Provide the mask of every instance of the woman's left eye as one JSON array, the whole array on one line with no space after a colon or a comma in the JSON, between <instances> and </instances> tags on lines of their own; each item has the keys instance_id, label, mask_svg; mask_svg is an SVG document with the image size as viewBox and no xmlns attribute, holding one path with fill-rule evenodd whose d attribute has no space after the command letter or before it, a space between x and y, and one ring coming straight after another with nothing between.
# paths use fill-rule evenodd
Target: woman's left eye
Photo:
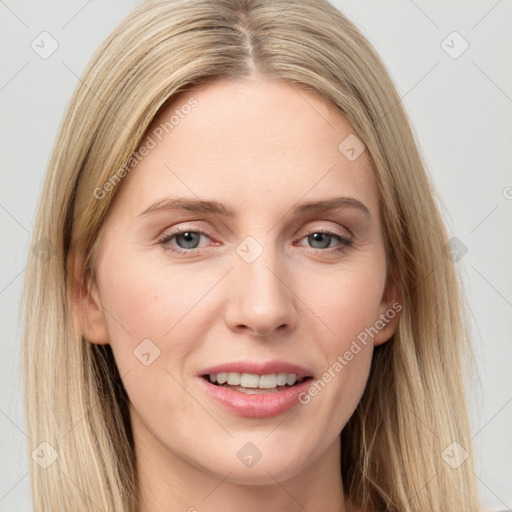
<instances>
[{"instance_id":1,"label":"woman's left eye","mask_svg":"<svg viewBox=\"0 0 512 512\"><path fill-rule=\"evenodd\" d=\"M320 245L317 247L311 247L317 251L328 252L324 249L332 249L336 252L341 251L348 247L352 244L352 240L338 233L333 232L329 231L316 231L308 235L301 240L307 239L311 243ZM338 244L333 247L330 242L338 240Z\"/></svg>"},{"instance_id":2,"label":"woman's left eye","mask_svg":"<svg viewBox=\"0 0 512 512\"><path fill-rule=\"evenodd\" d=\"M163 245L167 249L182 254L192 254L199 250L198 246L202 237L210 238L205 232L198 230L182 230L166 234L159 240L159 244ZM319 252L331 252L330 249L336 252L341 251L352 244L352 240L338 233L327 231L319 231L317 230L302 238L301 241L307 239L310 244L317 244L317 247L310 247ZM338 240L338 244L332 245L332 242ZM175 244L169 244L174 240Z\"/></svg>"}]
</instances>

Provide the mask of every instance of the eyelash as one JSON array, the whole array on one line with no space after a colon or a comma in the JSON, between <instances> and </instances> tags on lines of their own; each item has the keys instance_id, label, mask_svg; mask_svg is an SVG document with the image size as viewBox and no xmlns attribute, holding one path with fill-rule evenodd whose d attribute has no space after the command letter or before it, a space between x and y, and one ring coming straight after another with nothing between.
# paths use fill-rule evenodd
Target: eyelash
<instances>
[{"instance_id":1,"label":"eyelash","mask_svg":"<svg viewBox=\"0 0 512 512\"><path fill-rule=\"evenodd\" d=\"M311 248L316 254L329 252L340 253L342 252L353 244L352 240L333 231L327 230L313 230L310 234L305 236L301 240L315 234L322 234L334 237L338 239L341 242L339 246L332 248L319 249ZM175 237L181 234L187 233L194 233L206 236L206 237L210 238L207 233L199 229L180 229L163 235L157 242L163 246L169 242ZM174 247L173 248L165 247L165 249L177 253L184 255L195 255L199 248L193 248L188 250Z\"/></svg>"}]
</instances>

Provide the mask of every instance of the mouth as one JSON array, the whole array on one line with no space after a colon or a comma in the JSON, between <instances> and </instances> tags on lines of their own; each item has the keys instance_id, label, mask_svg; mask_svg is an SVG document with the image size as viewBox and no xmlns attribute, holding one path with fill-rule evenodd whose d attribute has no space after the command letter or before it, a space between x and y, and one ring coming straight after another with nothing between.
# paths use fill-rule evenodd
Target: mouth
<instances>
[{"instance_id":1,"label":"mouth","mask_svg":"<svg viewBox=\"0 0 512 512\"><path fill-rule=\"evenodd\" d=\"M301 366L284 361L270 361L264 362L245 361L223 364L205 369L198 374L202 389L213 402L226 411L236 416L251 418L266 418L285 413L299 404L301 395L306 392L313 382L314 377L312 371Z\"/></svg>"},{"instance_id":2,"label":"mouth","mask_svg":"<svg viewBox=\"0 0 512 512\"><path fill-rule=\"evenodd\" d=\"M200 376L211 384L215 386L224 388L243 393L250 394L278 393L299 385L305 381L312 379L312 376L303 376L292 373L288 373L282 372L278 373L262 374L230 372L221 372L217 373L211 373Z\"/></svg>"}]
</instances>

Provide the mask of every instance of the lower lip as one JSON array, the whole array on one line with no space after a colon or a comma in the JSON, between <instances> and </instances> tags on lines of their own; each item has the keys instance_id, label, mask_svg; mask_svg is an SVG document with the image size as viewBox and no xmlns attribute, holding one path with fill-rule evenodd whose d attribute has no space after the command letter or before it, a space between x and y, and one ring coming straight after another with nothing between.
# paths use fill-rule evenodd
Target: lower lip
<instances>
[{"instance_id":1,"label":"lower lip","mask_svg":"<svg viewBox=\"0 0 512 512\"><path fill-rule=\"evenodd\" d=\"M298 397L301 393L306 392L314 379L308 378L301 383L279 392L274 392L253 394L249 394L212 384L202 377L199 377L207 393L222 406L230 412L238 416L257 418L261 418L275 416L283 413L291 409L299 403Z\"/></svg>"}]
</instances>

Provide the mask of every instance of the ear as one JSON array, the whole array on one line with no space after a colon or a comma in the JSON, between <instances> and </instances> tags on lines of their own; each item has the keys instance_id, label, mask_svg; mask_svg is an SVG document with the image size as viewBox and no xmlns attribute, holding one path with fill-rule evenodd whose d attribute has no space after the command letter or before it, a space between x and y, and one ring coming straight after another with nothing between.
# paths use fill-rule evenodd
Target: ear
<instances>
[{"instance_id":1,"label":"ear","mask_svg":"<svg viewBox=\"0 0 512 512\"><path fill-rule=\"evenodd\" d=\"M77 249L72 247L69 253L67 261L67 270L69 282L70 306L73 318L75 329L80 333L89 341L96 344L108 344L110 340L105 318L99 297L98 289L95 281L91 276L83 272L84 264L84 260L83 253Z\"/></svg>"},{"instance_id":2,"label":"ear","mask_svg":"<svg viewBox=\"0 0 512 512\"><path fill-rule=\"evenodd\" d=\"M389 340L395 332L398 325L400 313L402 309L402 290L400 277L396 269L389 270L381 303L379 318L376 321L375 326L379 332L374 337L374 346L382 344Z\"/></svg>"}]
</instances>

